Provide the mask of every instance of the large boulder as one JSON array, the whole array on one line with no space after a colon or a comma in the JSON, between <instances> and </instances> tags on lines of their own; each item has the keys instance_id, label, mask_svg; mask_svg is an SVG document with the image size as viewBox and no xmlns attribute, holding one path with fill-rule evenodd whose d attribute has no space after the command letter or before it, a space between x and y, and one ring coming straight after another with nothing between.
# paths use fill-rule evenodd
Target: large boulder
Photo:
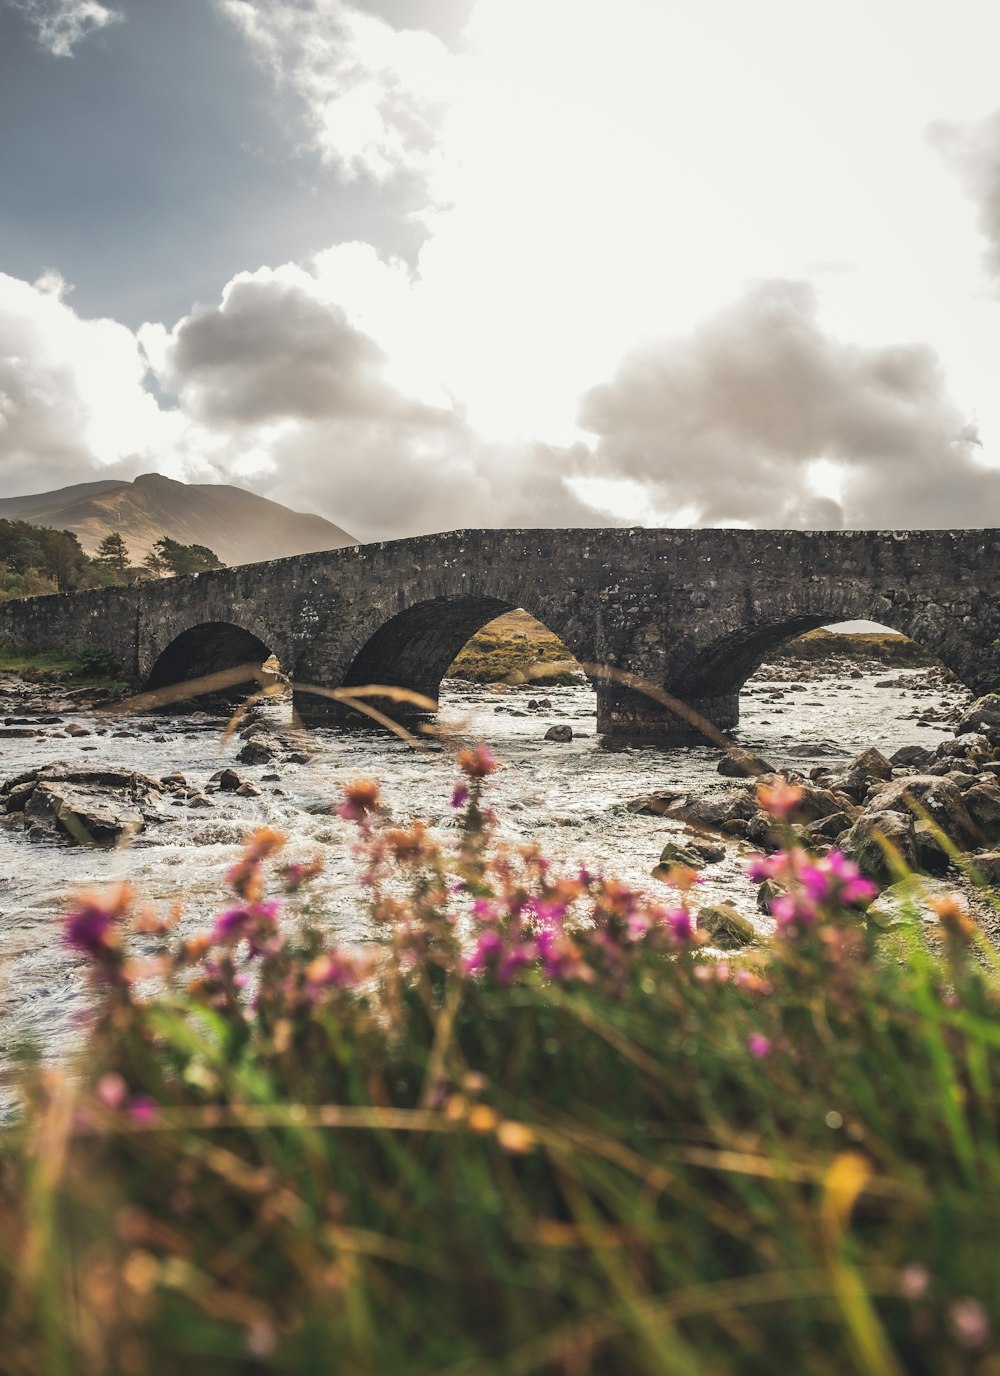
<instances>
[{"instance_id":1,"label":"large boulder","mask_svg":"<svg viewBox=\"0 0 1000 1376\"><path fill-rule=\"evenodd\" d=\"M161 793L158 781L135 771L110 768L87 770L64 765L53 765L9 781L0 788L0 803L7 815L9 825L24 831L31 840L68 840L73 843L106 847L119 844L143 830L148 820L163 815L160 808Z\"/></svg>"},{"instance_id":2,"label":"large boulder","mask_svg":"<svg viewBox=\"0 0 1000 1376\"><path fill-rule=\"evenodd\" d=\"M968 732L941 742L937 747L936 756L939 760L948 759L964 759L972 755L988 756L992 749L991 743L986 735L980 732Z\"/></svg>"},{"instance_id":3,"label":"large boulder","mask_svg":"<svg viewBox=\"0 0 1000 1376\"><path fill-rule=\"evenodd\" d=\"M843 778L840 783L840 789L859 802L865 798L872 784L890 780L893 775L893 767L889 760L875 748L871 747L863 752L850 762Z\"/></svg>"},{"instance_id":4,"label":"large boulder","mask_svg":"<svg viewBox=\"0 0 1000 1376\"><path fill-rule=\"evenodd\" d=\"M250 766L271 764L277 756L278 746L270 736L255 735L250 737L239 753L238 758L240 762Z\"/></svg>"},{"instance_id":5,"label":"large boulder","mask_svg":"<svg viewBox=\"0 0 1000 1376\"><path fill-rule=\"evenodd\" d=\"M993 746L1000 745L1000 693L991 693L979 698L969 706L960 719L956 729L957 734L980 733L986 735Z\"/></svg>"},{"instance_id":6,"label":"large boulder","mask_svg":"<svg viewBox=\"0 0 1000 1376\"><path fill-rule=\"evenodd\" d=\"M567 743L573 740L573 730L569 725L557 724L549 727L544 736L545 740L552 741L558 743Z\"/></svg>"},{"instance_id":7,"label":"large boulder","mask_svg":"<svg viewBox=\"0 0 1000 1376\"><path fill-rule=\"evenodd\" d=\"M909 869L914 868L917 862L915 828L912 816L887 810L882 812L867 812L860 817L840 843L844 852L854 860L862 872L880 884L896 876L900 863Z\"/></svg>"},{"instance_id":8,"label":"large boulder","mask_svg":"<svg viewBox=\"0 0 1000 1376\"><path fill-rule=\"evenodd\" d=\"M704 907L698 913L697 922L698 928L708 934L712 945L721 949L737 949L759 943L759 934L751 921L743 915L730 903L725 902Z\"/></svg>"},{"instance_id":9,"label":"large boulder","mask_svg":"<svg viewBox=\"0 0 1000 1376\"><path fill-rule=\"evenodd\" d=\"M723 823L736 820L749 821L757 810L753 792L748 787L722 790L708 794L681 798L667 807L666 816L694 825L720 829Z\"/></svg>"},{"instance_id":10,"label":"large boulder","mask_svg":"<svg viewBox=\"0 0 1000 1376\"><path fill-rule=\"evenodd\" d=\"M908 878L886 888L868 907L866 916L869 926L876 934L887 935L911 927L915 921L923 928L936 927L938 919L933 903L945 898L954 899L964 908L968 906L964 898L956 892L954 884L940 879Z\"/></svg>"},{"instance_id":11,"label":"large boulder","mask_svg":"<svg viewBox=\"0 0 1000 1376\"><path fill-rule=\"evenodd\" d=\"M925 818L935 823L954 846L962 850L970 849L982 843L983 837L981 830L971 816L956 784L948 779L933 775L916 775L886 783L881 787L870 801L866 811L878 814L888 812L907 813L916 818Z\"/></svg>"},{"instance_id":12,"label":"large boulder","mask_svg":"<svg viewBox=\"0 0 1000 1376\"><path fill-rule=\"evenodd\" d=\"M1000 842L1000 784L991 781L977 784L966 791L963 796L964 803L972 819L991 845Z\"/></svg>"}]
</instances>

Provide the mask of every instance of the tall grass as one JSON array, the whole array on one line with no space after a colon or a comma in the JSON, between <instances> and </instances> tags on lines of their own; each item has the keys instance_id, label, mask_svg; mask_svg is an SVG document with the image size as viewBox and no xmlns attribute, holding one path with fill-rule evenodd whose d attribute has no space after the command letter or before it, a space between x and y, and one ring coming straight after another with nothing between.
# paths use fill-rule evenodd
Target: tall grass
<instances>
[{"instance_id":1,"label":"tall grass","mask_svg":"<svg viewBox=\"0 0 1000 1376\"><path fill-rule=\"evenodd\" d=\"M696 877L679 869L657 904L602 875L556 873L536 847L503 847L486 799L492 757L465 751L452 800L458 825L441 846L424 826L391 827L371 782L354 784L338 810L357 825L358 870L384 942L360 949L337 947L307 897L314 864L285 856L280 836L258 832L230 876L234 902L201 939L176 941L170 918L142 911L128 892L78 899L67 913L66 939L90 968L94 1008L72 1066L24 1065L22 1114L3 1136L0 1178L0 1369L10 1373L450 1373L621 1373L995 1376L1000 1370L1000 1027L996 965L959 908L943 904L929 945L913 912L905 960L885 956L862 911L868 888L838 856L816 864L793 842L770 865L787 890L774 943L753 957L710 958L691 916ZM793 816L793 792L764 798L781 826Z\"/></svg>"}]
</instances>

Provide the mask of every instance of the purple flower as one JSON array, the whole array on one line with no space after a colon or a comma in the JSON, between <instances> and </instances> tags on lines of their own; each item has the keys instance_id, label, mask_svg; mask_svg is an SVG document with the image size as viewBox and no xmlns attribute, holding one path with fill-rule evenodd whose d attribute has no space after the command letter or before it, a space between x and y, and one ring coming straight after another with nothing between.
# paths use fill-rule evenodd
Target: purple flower
<instances>
[{"instance_id":1,"label":"purple flower","mask_svg":"<svg viewBox=\"0 0 1000 1376\"><path fill-rule=\"evenodd\" d=\"M115 918L113 913L96 901L87 901L71 911L66 920L62 938L67 946L93 958L97 958L106 952L109 946L115 944L113 937Z\"/></svg>"},{"instance_id":2,"label":"purple flower","mask_svg":"<svg viewBox=\"0 0 1000 1376\"><path fill-rule=\"evenodd\" d=\"M753 1056L758 1059L766 1059L770 1054L772 1049L772 1045L769 1039L761 1033L754 1033L749 1036L747 1040L747 1045L748 1049Z\"/></svg>"},{"instance_id":3,"label":"purple flower","mask_svg":"<svg viewBox=\"0 0 1000 1376\"><path fill-rule=\"evenodd\" d=\"M464 784L457 784L454 788L451 797L451 806L454 808L461 808L467 803L469 796L469 788Z\"/></svg>"},{"instance_id":4,"label":"purple flower","mask_svg":"<svg viewBox=\"0 0 1000 1376\"><path fill-rule=\"evenodd\" d=\"M664 917L673 942L678 945L687 945L693 940L695 932L694 923L690 913L684 907L678 907L668 911Z\"/></svg>"},{"instance_id":5,"label":"purple flower","mask_svg":"<svg viewBox=\"0 0 1000 1376\"><path fill-rule=\"evenodd\" d=\"M485 969L498 955L504 946L500 935L495 929L489 929L480 936L473 950L464 962L466 973L475 974Z\"/></svg>"},{"instance_id":6,"label":"purple flower","mask_svg":"<svg viewBox=\"0 0 1000 1376\"><path fill-rule=\"evenodd\" d=\"M238 941L245 937L250 941L251 955L260 953L260 938L270 935L277 921L280 905L276 902L263 903L252 903L231 908L218 916L214 925L212 935L215 942L222 944Z\"/></svg>"},{"instance_id":7,"label":"purple flower","mask_svg":"<svg viewBox=\"0 0 1000 1376\"><path fill-rule=\"evenodd\" d=\"M760 883L773 878L777 867L777 857L768 857L759 855L752 858L748 865L747 872L749 879L755 883Z\"/></svg>"},{"instance_id":8,"label":"purple flower","mask_svg":"<svg viewBox=\"0 0 1000 1376\"><path fill-rule=\"evenodd\" d=\"M128 1103L127 1113L135 1121L141 1123L150 1123L156 1120L158 1112L157 1104L147 1095L137 1095Z\"/></svg>"}]
</instances>

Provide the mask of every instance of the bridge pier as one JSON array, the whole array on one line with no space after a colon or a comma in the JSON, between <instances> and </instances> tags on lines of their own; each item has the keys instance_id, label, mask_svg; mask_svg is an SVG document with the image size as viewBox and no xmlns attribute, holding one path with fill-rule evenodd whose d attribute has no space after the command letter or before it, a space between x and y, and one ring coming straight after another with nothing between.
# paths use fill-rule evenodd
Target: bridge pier
<instances>
[{"instance_id":1,"label":"bridge pier","mask_svg":"<svg viewBox=\"0 0 1000 1376\"><path fill-rule=\"evenodd\" d=\"M640 692L612 682L602 682L597 684L597 731L609 743L644 744L668 747L683 745L701 745L709 743L705 734L687 718ZM666 690L681 703L722 731L727 733L735 728L739 721L739 692L723 693L715 696L687 697L682 690Z\"/></svg>"}]
</instances>

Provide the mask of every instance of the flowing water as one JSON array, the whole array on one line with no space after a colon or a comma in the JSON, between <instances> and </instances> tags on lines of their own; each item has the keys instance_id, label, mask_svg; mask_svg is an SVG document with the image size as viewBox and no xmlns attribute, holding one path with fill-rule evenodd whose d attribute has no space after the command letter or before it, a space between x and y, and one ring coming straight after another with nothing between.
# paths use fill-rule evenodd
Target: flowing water
<instances>
[{"instance_id":1,"label":"flowing water","mask_svg":"<svg viewBox=\"0 0 1000 1376\"><path fill-rule=\"evenodd\" d=\"M83 888L127 879L152 904L184 903L181 934L200 929L226 899L224 876L248 830L267 823L289 835L289 857L324 856L324 873L313 891L332 928L347 940L371 940L350 825L329 812L344 782L360 776L378 777L395 821L423 818L447 828L454 771L449 752L419 753L390 735L322 728L308 733L309 762L251 767L235 762L241 741L221 742L220 720L202 712L111 722L80 711L52 690L45 703L62 721L39 727L37 736L0 740L0 780L58 760L89 768L100 764L133 769L158 777L180 770L189 783L203 788L220 766L231 765L263 790L256 799L215 791L209 808L194 810L164 794L161 815L128 848L110 851L28 840L21 830L0 829L0 1060L25 1032L50 1055L61 1055L74 1040L85 988L80 961L60 946L60 913L66 897ZM588 686L503 689L449 682L442 695L441 722L454 728L457 742L488 742L503 764L488 786L505 837L537 840L552 860L570 867L582 863L654 892L659 887L649 874L666 839L685 836L681 824L629 812L628 799L668 789L699 793L728 786L715 770L720 752L709 748L602 748L596 735L595 698ZM906 743L932 746L951 732L945 720L968 695L937 671L870 669L853 678L848 670L785 666L762 670L744 689L739 739L780 767L836 763L873 744L888 754ZM703 900L730 899L761 923L744 869L747 847L732 842L724 860L704 870ZM570 724L574 739L565 745L542 739L553 724ZM276 732L288 735L288 706L268 706ZM75 738L62 733L75 720L93 733ZM550 705L529 710L541 698Z\"/></svg>"}]
</instances>

